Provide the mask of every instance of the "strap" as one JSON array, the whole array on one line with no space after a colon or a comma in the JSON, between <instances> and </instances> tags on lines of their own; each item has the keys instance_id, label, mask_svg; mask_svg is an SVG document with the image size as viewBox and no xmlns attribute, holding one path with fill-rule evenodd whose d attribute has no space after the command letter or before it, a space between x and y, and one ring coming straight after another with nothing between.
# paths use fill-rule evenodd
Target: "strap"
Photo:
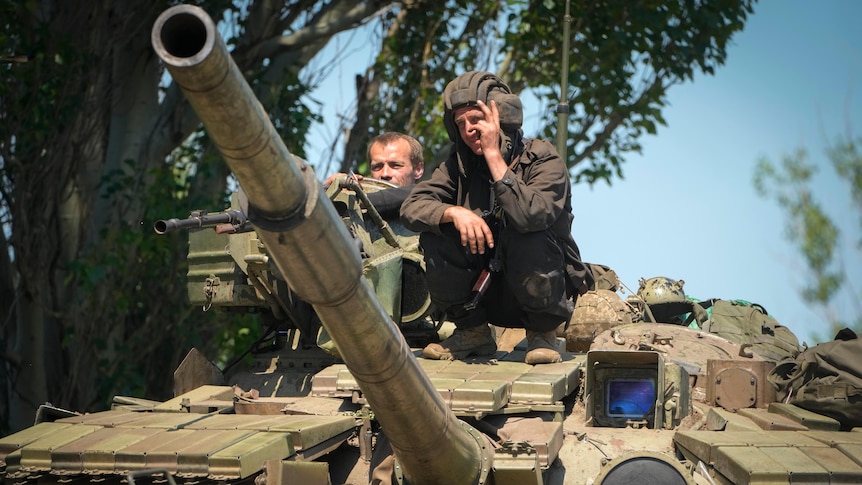
<instances>
[{"instance_id":1,"label":"strap","mask_svg":"<svg viewBox=\"0 0 862 485\"><path fill-rule=\"evenodd\" d=\"M822 384L818 384L807 388L811 389L818 398L831 398L845 400L853 396L862 396L862 389L848 384L832 384L828 385ZM806 393L804 388L803 393Z\"/></svg>"}]
</instances>

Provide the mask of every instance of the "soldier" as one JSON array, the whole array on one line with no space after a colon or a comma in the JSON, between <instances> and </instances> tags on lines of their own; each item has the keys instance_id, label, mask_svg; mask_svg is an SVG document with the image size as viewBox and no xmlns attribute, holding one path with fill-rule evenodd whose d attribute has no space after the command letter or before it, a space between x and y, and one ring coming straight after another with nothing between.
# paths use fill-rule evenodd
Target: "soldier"
<instances>
[{"instance_id":1,"label":"soldier","mask_svg":"<svg viewBox=\"0 0 862 485\"><path fill-rule=\"evenodd\" d=\"M419 232L426 265L426 279L432 300L457 327L451 337L426 346L422 355L432 359L454 359L474 355L492 355L498 350L489 323L497 326L526 329L528 350L525 361L532 364L557 362L562 359L557 349L556 329L571 317L575 297L589 286L591 275L581 262L578 248L570 233L572 218L568 171L565 163L551 144L543 140L523 138L521 127L523 116L520 100L499 77L487 72L471 71L452 80L444 90L444 123L452 143L449 158L435 170L430 179L418 183L401 207L401 217L407 228ZM480 284L476 291L487 290L487 300L475 300L474 283L486 274L493 275L487 285Z\"/></svg>"},{"instance_id":2,"label":"soldier","mask_svg":"<svg viewBox=\"0 0 862 485\"><path fill-rule=\"evenodd\" d=\"M412 186L424 175L424 162L421 144L414 138L400 132L386 132L374 138L369 145L368 152L369 166L371 177L389 182L399 187Z\"/></svg>"},{"instance_id":3,"label":"soldier","mask_svg":"<svg viewBox=\"0 0 862 485\"><path fill-rule=\"evenodd\" d=\"M386 132L373 138L369 144L367 153L371 177L388 182L399 187L412 186L424 175L424 160L421 146L417 140L411 136L398 132ZM347 175L343 173L336 173L327 178L324 182L324 186L328 186L339 176ZM362 181L362 175L357 175L358 180Z\"/></svg>"},{"instance_id":4,"label":"soldier","mask_svg":"<svg viewBox=\"0 0 862 485\"><path fill-rule=\"evenodd\" d=\"M386 132L373 138L369 144L367 153L371 177L391 183L398 188L382 190L368 194L369 199L376 209L382 214L394 213L395 218L401 204L417 181L424 175L424 159L421 145L414 137L400 132ZM343 173L337 173L328 177L324 182L324 187L330 186L337 177L348 175ZM356 175L357 180L361 182L362 176Z\"/></svg>"}]
</instances>

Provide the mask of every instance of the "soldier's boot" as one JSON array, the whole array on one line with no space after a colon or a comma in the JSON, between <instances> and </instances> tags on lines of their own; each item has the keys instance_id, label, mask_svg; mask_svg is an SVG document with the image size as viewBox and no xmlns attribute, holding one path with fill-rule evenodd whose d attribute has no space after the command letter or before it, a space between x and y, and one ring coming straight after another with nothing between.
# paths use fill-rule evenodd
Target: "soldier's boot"
<instances>
[{"instance_id":1,"label":"soldier's boot","mask_svg":"<svg viewBox=\"0 0 862 485\"><path fill-rule=\"evenodd\" d=\"M562 358L558 350L556 329L546 332L538 332L527 330L526 334L528 346L528 350L524 360L528 364L543 364L561 362Z\"/></svg>"},{"instance_id":2,"label":"soldier's boot","mask_svg":"<svg viewBox=\"0 0 862 485\"><path fill-rule=\"evenodd\" d=\"M490 325L484 324L478 326L465 329L456 328L451 336L440 342L427 345L423 350L423 356L428 359L443 360L463 359L471 355L483 356L496 354L497 347Z\"/></svg>"}]
</instances>

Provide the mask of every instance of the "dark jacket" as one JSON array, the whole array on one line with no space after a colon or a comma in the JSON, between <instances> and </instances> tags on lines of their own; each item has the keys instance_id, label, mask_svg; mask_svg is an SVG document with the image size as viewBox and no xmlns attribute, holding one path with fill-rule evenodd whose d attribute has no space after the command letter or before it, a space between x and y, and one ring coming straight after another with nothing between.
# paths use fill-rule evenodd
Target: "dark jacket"
<instances>
[{"instance_id":1,"label":"dark jacket","mask_svg":"<svg viewBox=\"0 0 862 485\"><path fill-rule=\"evenodd\" d=\"M401 207L402 221L408 229L418 232L429 231L440 233L440 221L445 210L450 206L459 205L472 210L479 215L491 209L495 199L502 212L502 227L524 233L549 230L566 250L570 290L581 292L591 283L592 277L580 258L579 250L571 234L572 216L569 176L565 164L552 145L545 140L531 139L518 140L512 162L502 180L491 183L489 173L483 157L452 148L448 159L436 169L430 178L416 185Z\"/></svg>"},{"instance_id":2,"label":"dark jacket","mask_svg":"<svg viewBox=\"0 0 862 485\"><path fill-rule=\"evenodd\" d=\"M414 186L409 186L388 188L374 192L367 193L367 197L383 218L388 219L392 217L398 217L401 205Z\"/></svg>"}]
</instances>

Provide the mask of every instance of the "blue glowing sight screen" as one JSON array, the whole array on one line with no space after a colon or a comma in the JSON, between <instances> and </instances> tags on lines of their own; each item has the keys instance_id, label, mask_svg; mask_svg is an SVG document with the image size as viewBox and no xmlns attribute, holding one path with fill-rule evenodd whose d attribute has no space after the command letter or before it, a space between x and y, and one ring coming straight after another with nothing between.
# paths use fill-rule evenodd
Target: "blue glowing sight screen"
<instances>
[{"instance_id":1,"label":"blue glowing sight screen","mask_svg":"<svg viewBox=\"0 0 862 485\"><path fill-rule=\"evenodd\" d=\"M616 418L640 418L652 412L656 399L655 380L647 378L638 379L610 379L607 383L606 416Z\"/></svg>"}]
</instances>

